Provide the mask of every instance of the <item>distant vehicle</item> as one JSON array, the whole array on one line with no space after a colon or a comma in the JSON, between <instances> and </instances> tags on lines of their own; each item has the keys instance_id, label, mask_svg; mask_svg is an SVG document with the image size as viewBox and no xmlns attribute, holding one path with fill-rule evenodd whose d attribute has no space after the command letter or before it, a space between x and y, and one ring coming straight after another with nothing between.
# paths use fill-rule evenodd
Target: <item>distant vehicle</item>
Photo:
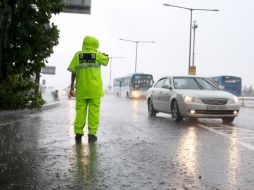
<instances>
[{"instance_id":1,"label":"distant vehicle","mask_svg":"<svg viewBox=\"0 0 254 190\"><path fill-rule=\"evenodd\" d=\"M242 88L242 82L241 77L234 76L230 76L223 75L219 76L211 77L211 78L218 86L222 86L223 87L225 91L229 92L239 97L240 97L242 93L241 94Z\"/></svg>"},{"instance_id":2,"label":"distant vehicle","mask_svg":"<svg viewBox=\"0 0 254 190\"><path fill-rule=\"evenodd\" d=\"M156 116L157 113L160 112L172 114L172 119L177 122L182 120L183 117L196 118L220 118L226 123L232 123L234 119L238 114L240 107L238 100L236 96L230 93L221 90L208 78L192 76L175 76L171 77L167 76L160 79L149 89L147 98L148 112L150 116Z\"/></svg>"},{"instance_id":3,"label":"distant vehicle","mask_svg":"<svg viewBox=\"0 0 254 190\"><path fill-rule=\"evenodd\" d=\"M129 98L133 98L146 97L147 95L147 91L153 84L153 77L151 74L139 73L133 73L135 74L130 74L124 77L122 77L114 79L113 84L113 92L115 95Z\"/></svg>"}]
</instances>

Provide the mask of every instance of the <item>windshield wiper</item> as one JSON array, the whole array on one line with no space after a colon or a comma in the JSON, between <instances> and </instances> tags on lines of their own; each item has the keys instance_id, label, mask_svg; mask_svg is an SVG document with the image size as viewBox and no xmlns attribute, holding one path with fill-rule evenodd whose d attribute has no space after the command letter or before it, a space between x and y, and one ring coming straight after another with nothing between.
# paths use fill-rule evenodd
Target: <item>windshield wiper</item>
<instances>
[{"instance_id":1,"label":"windshield wiper","mask_svg":"<svg viewBox=\"0 0 254 190\"><path fill-rule=\"evenodd\" d=\"M197 84L200 89L206 89L196 80L198 79L193 78Z\"/></svg>"}]
</instances>

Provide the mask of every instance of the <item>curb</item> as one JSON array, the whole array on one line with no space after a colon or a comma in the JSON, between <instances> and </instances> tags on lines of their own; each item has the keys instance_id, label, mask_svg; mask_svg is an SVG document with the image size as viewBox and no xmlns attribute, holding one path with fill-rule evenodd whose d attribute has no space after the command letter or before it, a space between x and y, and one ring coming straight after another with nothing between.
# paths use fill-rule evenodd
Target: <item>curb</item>
<instances>
[{"instance_id":1,"label":"curb","mask_svg":"<svg viewBox=\"0 0 254 190\"><path fill-rule=\"evenodd\" d=\"M50 103L42 106L41 110L43 111L46 110L54 108L60 106L62 103L62 101L55 101L57 102Z\"/></svg>"},{"instance_id":2,"label":"curb","mask_svg":"<svg viewBox=\"0 0 254 190\"><path fill-rule=\"evenodd\" d=\"M32 114L36 112L43 111L50 109L56 108L57 107L61 105L62 103L62 101L59 101L55 102L43 105L41 108L39 108L31 110L27 109L21 110L14 110L4 111L6 110L0 111L0 117L3 117L9 115L24 114Z\"/></svg>"}]
</instances>

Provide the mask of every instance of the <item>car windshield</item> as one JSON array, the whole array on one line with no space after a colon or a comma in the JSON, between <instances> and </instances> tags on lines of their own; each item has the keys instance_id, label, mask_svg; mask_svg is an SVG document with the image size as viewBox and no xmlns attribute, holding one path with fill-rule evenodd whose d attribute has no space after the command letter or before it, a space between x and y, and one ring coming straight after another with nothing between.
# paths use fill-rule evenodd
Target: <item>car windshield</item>
<instances>
[{"instance_id":1,"label":"car windshield","mask_svg":"<svg viewBox=\"0 0 254 190\"><path fill-rule=\"evenodd\" d=\"M174 77L173 82L175 90L176 89L194 89L211 90L218 90L218 89L210 80L206 78L190 77Z\"/></svg>"}]
</instances>

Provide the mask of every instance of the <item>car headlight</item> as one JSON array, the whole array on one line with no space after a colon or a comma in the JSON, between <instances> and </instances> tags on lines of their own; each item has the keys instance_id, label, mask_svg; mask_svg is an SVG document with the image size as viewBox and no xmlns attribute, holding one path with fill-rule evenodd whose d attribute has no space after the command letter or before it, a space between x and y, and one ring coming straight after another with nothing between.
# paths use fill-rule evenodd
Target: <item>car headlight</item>
<instances>
[{"instance_id":1,"label":"car headlight","mask_svg":"<svg viewBox=\"0 0 254 190\"><path fill-rule=\"evenodd\" d=\"M234 103L238 104L239 102L239 98L235 96L233 97Z\"/></svg>"},{"instance_id":2,"label":"car headlight","mask_svg":"<svg viewBox=\"0 0 254 190\"><path fill-rule=\"evenodd\" d=\"M230 104L239 104L239 98L235 96L233 96L231 100L230 98L228 102Z\"/></svg>"},{"instance_id":3,"label":"car headlight","mask_svg":"<svg viewBox=\"0 0 254 190\"><path fill-rule=\"evenodd\" d=\"M192 103L193 101L193 97L189 96L183 96L183 99L185 103Z\"/></svg>"},{"instance_id":4,"label":"car headlight","mask_svg":"<svg viewBox=\"0 0 254 190\"><path fill-rule=\"evenodd\" d=\"M188 104L193 103L202 103L202 102L199 98L186 95L184 95L183 98L184 102Z\"/></svg>"}]
</instances>

